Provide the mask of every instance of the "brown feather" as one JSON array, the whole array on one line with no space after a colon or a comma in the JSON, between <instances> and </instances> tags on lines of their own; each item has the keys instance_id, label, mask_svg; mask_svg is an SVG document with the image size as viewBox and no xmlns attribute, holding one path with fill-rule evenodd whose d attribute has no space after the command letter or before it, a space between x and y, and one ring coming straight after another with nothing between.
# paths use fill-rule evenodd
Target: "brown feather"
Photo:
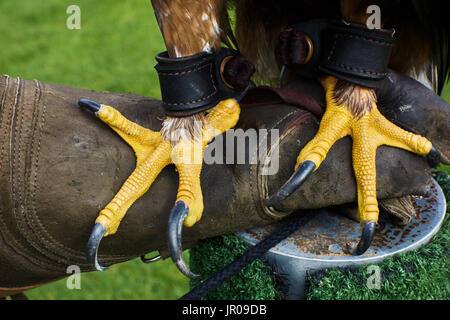
<instances>
[{"instance_id":1,"label":"brown feather","mask_svg":"<svg viewBox=\"0 0 450 320\"><path fill-rule=\"evenodd\" d=\"M205 51L212 51L216 49L220 46L221 33L219 25L219 20L222 15L223 0L199 0L195 1L173 0L152 0L152 5L170 57L174 58L192 55ZM190 116L177 118L167 117L163 122L161 133L164 138L175 144L181 139L193 140L201 138L202 128L205 126L206 118L203 112Z\"/></svg>"},{"instance_id":2,"label":"brown feather","mask_svg":"<svg viewBox=\"0 0 450 320\"><path fill-rule=\"evenodd\" d=\"M376 95L373 89L365 88L339 79L336 84L335 90L333 93L333 97L338 105L345 105L355 119L359 119L366 113L371 111L374 102L376 102ZM341 13L344 20L348 22L364 24L367 19L367 15L366 11L368 6L374 2L378 5L380 4L375 1L369 0L341 0Z\"/></svg>"},{"instance_id":3,"label":"brown feather","mask_svg":"<svg viewBox=\"0 0 450 320\"><path fill-rule=\"evenodd\" d=\"M210 51L220 46L220 30L219 26L222 8L223 8L223 0L199 0L195 1L175 0L152 0L152 5L166 45L170 57L179 57L192 55L204 51Z\"/></svg>"},{"instance_id":4,"label":"brown feather","mask_svg":"<svg viewBox=\"0 0 450 320\"><path fill-rule=\"evenodd\" d=\"M353 84L343 80L338 79L336 83L334 91L332 96L334 101L337 105L344 105L348 109L355 119L360 119L363 115L372 110L373 104L377 102L376 94L373 89L370 89Z\"/></svg>"},{"instance_id":5,"label":"brown feather","mask_svg":"<svg viewBox=\"0 0 450 320\"><path fill-rule=\"evenodd\" d=\"M206 125L207 122L206 117L203 112L186 117L168 117L164 120L161 131L161 135L166 139L170 141L173 146L181 140L194 141L200 141L202 137L202 130Z\"/></svg>"}]
</instances>

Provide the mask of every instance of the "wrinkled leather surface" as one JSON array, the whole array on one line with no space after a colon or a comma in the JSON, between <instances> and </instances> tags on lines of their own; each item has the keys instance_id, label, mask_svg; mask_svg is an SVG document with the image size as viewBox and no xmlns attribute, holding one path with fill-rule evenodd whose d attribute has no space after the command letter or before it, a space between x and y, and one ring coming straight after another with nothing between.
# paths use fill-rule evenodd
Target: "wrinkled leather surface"
<instances>
[{"instance_id":1,"label":"wrinkled leather surface","mask_svg":"<svg viewBox=\"0 0 450 320\"><path fill-rule=\"evenodd\" d=\"M427 137L441 154L443 163L450 164L450 106L447 102L417 81L400 73L390 70L386 79L380 82L376 92L379 99L378 103L380 111L389 119L404 129Z\"/></svg>"},{"instance_id":2,"label":"wrinkled leather surface","mask_svg":"<svg viewBox=\"0 0 450 320\"><path fill-rule=\"evenodd\" d=\"M1 76L0 84L0 288L27 286L45 282L65 276L67 266L76 264L84 271L92 270L85 262L85 246L97 214L112 198L135 167L135 158L132 150L117 134L90 113L77 107L77 102L81 97L117 107L129 120L158 131L165 114L160 101L132 94L96 92L33 81L27 81ZM264 198L275 191L292 173L297 155L301 148L317 132L319 120L310 113L290 105L274 105L244 109L237 127L244 129L255 128L278 129L280 134L280 168L276 175L260 176L261 166L257 164L205 164L201 176L205 206L202 220L192 228L183 230L184 248L188 248L201 239L268 224L292 211L351 202L356 200L356 189L350 159L350 139L344 138L336 144L323 164L300 189L293 194L278 212L269 212L263 205ZM100 245L100 262L105 265L121 262L157 249L166 254L166 233L168 216L175 200L178 178L173 166L165 168L147 193L131 207L115 235L105 238ZM426 162L423 158L395 148L380 148L377 161L379 198L388 198L414 193L424 194L428 192L430 179Z\"/></svg>"}]
</instances>

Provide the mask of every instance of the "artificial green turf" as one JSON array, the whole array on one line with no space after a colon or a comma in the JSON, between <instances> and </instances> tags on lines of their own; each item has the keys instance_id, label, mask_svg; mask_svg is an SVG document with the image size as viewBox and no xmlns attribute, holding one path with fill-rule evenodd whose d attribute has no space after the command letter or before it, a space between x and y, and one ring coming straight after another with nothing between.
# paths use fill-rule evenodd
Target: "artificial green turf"
<instances>
[{"instance_id":1,"label":"artificial green turf","mask_svg":"<svg viewBox=\"0 0 450 320\"><path fill-rule=\"evenodd\" d=\"M270 268L258 259L241 270L229 279L207 294L201 299L208 300L273 300L276 296L276 292L274 282L270 272ZM190 267L193 272L201 275L200 278L191 280L190 284L192 288L196 286L202 281L209 278L225 266L232 262L243 253L246 249L243 239L233 235L225 235L206 240L190 250Z\"/></svg>"}]
</instances>

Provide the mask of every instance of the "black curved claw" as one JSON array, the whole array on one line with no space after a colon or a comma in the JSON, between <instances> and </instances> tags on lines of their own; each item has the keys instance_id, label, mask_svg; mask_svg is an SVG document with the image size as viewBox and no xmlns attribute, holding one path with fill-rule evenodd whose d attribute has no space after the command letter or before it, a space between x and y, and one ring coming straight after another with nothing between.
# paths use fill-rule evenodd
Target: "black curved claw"
<instances>
[{"instance_id":1,"label":"black curved claw","mask_svg":"<svg viewBox=\"0 0 450 320\"><path fill-rule=\"evenodd\" d=\"M95 113L99 111L101 107L101 105L93 101L86 99L81 99L77 102L79 106L87 109Z\"/></svg>"},{"instance_id":2,"label":"black curved claw","mask_svg":"<svg viewBox=\"0 0 450 320\"><path fill-rule=\"evenodd\" d=\"M308 160L301 163L294 173L277 192L277 193L273 195L266 200L266 206L273 207L277 204L281 202L285 199L299 187L314 170L316 166L314 162Z\"/></svg>"},{"instance_id":3,"label":"black curved claw","mask_svg":"<svg viewBox=\"0 0 450 320\"><path fill-rule=\"evenodd\" d=\"M437 150L432 146L429 153L428 153L426 157L427 157L428 164L433 168L437 167L440 164L441 160L441 155L438 150Z\"/></svg>"},{"instance_id":4,"label":"black curved claw","mask_svg":"<svg viewBox=\"0 0 450 320\"><path fill-rule=\"evenodd\" d=\"M347 250L350 254L355 255L361 255L365 253L370 246L374 236L376 226L376 222L374 221L365 221L363 224L360 241L359 242L355 248L351 248L351 247L352 246L348 245Z\"/></svg>"},{"instance_id":5,"label":"black curved claw","mask_svg":"<svg viewBox=\"0 0 450 320\"><path fill-rule=\"evenodd\" d=\"M87 260L89 264L99 271L104 271L109 269L100 265L98 261L98 251L99 245L106 231L105 227L99 223L96 223L94 226L87 244L86 255Z\"/></svg>"},{"instance_id":6,"label":"black curved claw","mask_svg":"<svg viewBox=\"0 0 450 320\"><path fill-rule=\"evenodd\" d=\"M173 261L181 272L185 275L190 278L198 278L199 275L192 273L189 269L184 260L182 256L182 248L181 244L182 236L182 228L184 220L188 214L189 211L186 205L183 201L177 201L174 206L171 213L169 218L168 231L168 244L171 257Z\"/></svg>"}]
</instances>

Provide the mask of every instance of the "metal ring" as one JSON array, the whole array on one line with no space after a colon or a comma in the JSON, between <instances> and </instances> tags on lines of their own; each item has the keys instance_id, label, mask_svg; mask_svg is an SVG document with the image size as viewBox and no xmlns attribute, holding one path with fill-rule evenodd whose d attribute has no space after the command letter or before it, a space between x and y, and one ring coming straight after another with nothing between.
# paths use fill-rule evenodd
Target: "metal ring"
<instances>
[{"instance_id":1,"label":"metal ring","mask_svg":"<svg viewBox=\"0 0 450 320\"><path fill-rule=\"evenodd\" d=\"M234 89L235 88L228 83L227 82L224 77L223 74L225 67L226 63L234 57L235 56L226 56L222 61L220 67L220 75L222 80L225 84L227 86L230 88Z\"/></svg>"},{"instance_id":2,"label":"metal ring","mask_svg":"<svg viewBox=\"0 0 450 320\"><path fill-rule=\"evenodd\" d=\"M151 258L145 258L145 255L143 255L139 258L141 258L141 261L148 264L151 263L158 261L161 259L161 256L159 255L156 256Z\"/></svg>"},{"instance_id":3,"label":"metal ring","mask_svg":"<svg viewBox=\"0 0 450 320\"><path fill-rule=\"evenodd\" d=\"M305 33L305 39L307 43L308 47L308 53L305 59L303 64L307 64L312 57L314 48L312 39L307 35Z\"/></svg>"}]
</instances>

